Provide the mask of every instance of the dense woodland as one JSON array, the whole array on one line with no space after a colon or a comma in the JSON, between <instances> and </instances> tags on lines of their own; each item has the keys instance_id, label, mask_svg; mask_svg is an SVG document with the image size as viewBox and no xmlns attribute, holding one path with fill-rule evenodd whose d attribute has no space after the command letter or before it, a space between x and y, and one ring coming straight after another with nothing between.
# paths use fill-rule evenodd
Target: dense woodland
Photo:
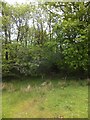
<instances>
[{"instance_id":1,"label":"dense woodland","mask_svg":"<svg viewBox=\"0 0 90 120\"><path fill-rule=\"evenodd\" d=\"M43 76L47 75L52 76L57 74L61 76L66 76L85 77L89 77L90 64L89 60L90 56L90 47L89 49L90 43L90 2L53 2L39 3L19 4L11 5L7 3L3 2L1 3L2 9L1 17L2 19L2 71L3 77L8 76L18 76L22 75L27 76Z\"/></svg>"}]
</instances>

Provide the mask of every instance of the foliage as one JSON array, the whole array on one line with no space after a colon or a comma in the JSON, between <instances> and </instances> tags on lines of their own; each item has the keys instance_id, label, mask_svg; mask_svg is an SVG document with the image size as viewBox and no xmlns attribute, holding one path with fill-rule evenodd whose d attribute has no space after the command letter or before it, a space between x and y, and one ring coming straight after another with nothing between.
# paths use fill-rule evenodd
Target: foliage
<instances>
[{"instance_id":1,"label":"foliage","mask_svg":"<svg viewBox=\"0 0 90 120\"><path fill-rule=\"evenodd\" d=\"M17 73L26 75L37 76L45 74L56 73L54 74L59 73L59 74L64 73L76 72L81 73L82 70L87 76L89 67L88 58L88 51L89 37L88 33L90 24L89 20L90 12L89 13L90 7L90 2L69 2L65 3L61 2L49 3L33 5L32 3L28 4L24 4L18 5L20 4L11 5L7 3L3 2L2 3L2 56L2 61L3 65L2 66L3 75L14 74L12 73L17 74Z\"/></svg>"}]
</instances>

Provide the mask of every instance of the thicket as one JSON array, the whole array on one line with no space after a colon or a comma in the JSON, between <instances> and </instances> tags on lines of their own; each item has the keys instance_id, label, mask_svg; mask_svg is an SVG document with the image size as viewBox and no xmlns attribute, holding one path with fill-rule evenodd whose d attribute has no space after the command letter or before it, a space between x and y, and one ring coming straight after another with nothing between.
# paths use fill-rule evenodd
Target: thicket
<instances>
[{"instance_id":1,"label":"thicket","mask_svg":"<svg viewBox=\"0 0 90 120\"><path fill-rule=\"evenodd\" d=\"M65 76L75 76L79 77L86 76L90 76L89 72L90 66L90 58L89 60L90 54L90 47L89 49L90 43L90 2L51 2L47 2L43 4L35 3L34 5L33 3L27 4L19 4L11 5L7 3L3 2L1 3L2 7L2 17L1 15L2 21L2 73L4 78L4 76L15 75L35 76L50 75L59 74Z\"/></svg>"}]
</instances>

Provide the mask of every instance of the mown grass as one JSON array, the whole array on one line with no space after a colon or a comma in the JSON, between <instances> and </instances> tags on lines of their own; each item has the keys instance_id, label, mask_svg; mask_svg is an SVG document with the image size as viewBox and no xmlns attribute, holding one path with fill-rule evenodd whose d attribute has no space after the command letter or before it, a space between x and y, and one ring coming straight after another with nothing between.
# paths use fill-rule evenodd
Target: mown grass
<instances>
[{"instance_id":1,"label":"mown grass","mask_svg":"<svg viewBox=\"0 0 90 120\"><path fill-rule=\"evenodd\" d=\"M9 82L4 82L3 84L2 101L2 117L5 118L57 118L61 117L68 118L87 118L88 116L88 87L85 80L83 81L69 80L51 79L46 79L46 81L50 81L48 83L48 84L43 85L45 82L45 80L39 79L40 78L34 79L28 79L28 78L24 80L13 80Z\"/></svg>"}]
</instances>

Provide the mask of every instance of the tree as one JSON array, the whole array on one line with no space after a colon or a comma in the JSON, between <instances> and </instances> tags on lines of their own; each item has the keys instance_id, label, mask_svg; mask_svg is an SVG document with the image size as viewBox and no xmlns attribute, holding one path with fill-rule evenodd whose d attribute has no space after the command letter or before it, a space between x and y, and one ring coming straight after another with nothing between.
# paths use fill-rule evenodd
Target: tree
<instances>
[{"instance_id":1,"label":"tree","mask_svg":"<svg viewBox=\"0 0 90 120\"><path fill-rule=\"evenodd\" d=\"M38 4L40 3L33 5L32 3L28 4L20 4L10 5L4 2L2 2L2 31L3 35L2 39L3 47L2 53L3 63L3 73L7 73L5 74L11 73L18 72L22 74L29 75L36 75L47 74L53 71L55 74L58 73L77 73L81 74L83 71L86 75L90 65L88 61L89 51L88 46L90 42L89 41L90 21L89 23L90 15L90 2L57 2L52 2L50 3L48 2L44 4Z\"/></svg>"}]
</instances>

